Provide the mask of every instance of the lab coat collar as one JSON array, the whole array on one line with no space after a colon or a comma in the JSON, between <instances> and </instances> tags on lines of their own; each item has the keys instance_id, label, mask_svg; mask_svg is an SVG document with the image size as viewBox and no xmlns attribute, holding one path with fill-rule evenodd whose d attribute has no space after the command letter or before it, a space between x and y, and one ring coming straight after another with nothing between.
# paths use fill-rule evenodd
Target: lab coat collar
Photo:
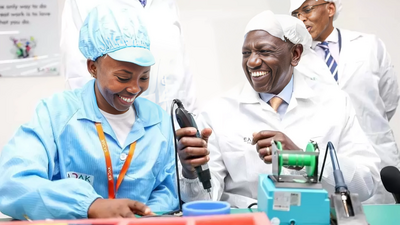
<instances>
[{"instance_id":1,"label":"lab coat collar","mask_svg":"<svg viewBox=\"0 0 400 225\"><path fill-rule=\"evenodd\" d=\"M142 121L144 127L147 127L152 126L161 122L161 118L163 118L162 111L162 109L149 100L139 97L137 98L136 98L134 102L134 106L136 111L137 119L138 120ZM153 110L148 110L151 109Z\"/></svg>"},{"instance_id":2,"label":"lab coat collar","mask_svg":"<svg viewBox=\"0 0 400 225\"><path fill-rule=\"evenodd\" d=\"M262 101L259 95L260 94L256 92L250 84L249 82L245 82L244 86L239 97L239 103L249 103L247 104L257 103L261 100Z\"/></svg>"},{"instance_id":3,"label":"lab coat collar","mask_svg":"<svg viewBox=\"0 0 400 225\"><path fill-rule=\"evenodd\" d=\"M306 81L306 79L310 79L310 78L297 71L298 70L294 69L294 78L293 93L292 98L301 99L308 99L314 96L315 96L315 92L309 86Z\"/></svg>"},{"instance_id":4,"label":"lab coat collar","mask_svg":"<svg viewBox=\"0 0 400 225\"><path fill-rule=\"evenodd\" d=\"M345 31L339 30L341 31L342 41L342 45L344 45L343 42L356 40L357 38L362 37L362 34L357 32ZM333 32L330 34L326 40L328 42L338 43L338 32L336 27ZM322 42L319 41L313 41L312 44L312 49L315 49L316 45Z\"/></svg>"},{"instance_id":5,"label":"lab coat collar","mask_svg":"<svg viewBox=\"0 0 400 225\"><path fill-rule=\"evenodd\" d=\"M77 113L77 119L85 119L89 120L93 122L103 122L105 119L98 108L97 101L94 88L95 83L95 79L92 79L85 84L81 91L81 100L83 104L81 108ZM162 113L158 110L152 110L150 114L148 108L156 108L151 104L155 104L148 100L138 97L134 102L133 107L134 105L137 119L135 125L140 123L144 127L148 127L156 124L161 122L162 115L159 114Z\"/></svg>"},{"instance_id":6,"label":"lab coat collar","mask_svg":"<svg viewBox=\"0 0 400 225\"><path fill-rule=\"evenodd\" d=\"M293 83L293 90L292 99L294 98L303 99L307 99L312 97L315 96L315 92L309 87L305 80L310 78L306 77L299 72L295 69L294 68ZM249 82L246 82L239 97L239 102L242 103L254 103L263 102L259 95L252 87ZM291 99L289 106L289 108L292 103Z\"/></svg>"},{"instance_id":7,"label":"lab coat collar","mask_svg":"<svg viewBox=\"0 0 400 225\"><path fill-rule=\"evenodd\" d=\"M95 94L95 89L94 87L95 83L95 79L92 79L85 84L81 90L81 98L82 104L83 104L81 108L77 113L77 118L80 119L85 119L89 120L93 122L102 122L103 115L101 113L99 109L97 104L97 100Z\"/></svg>"},{"instance_id":8,"label":"lab coat collar","mask_svg":"<svg viewBox=\"0 0 400 225\"><path fill-rule=\"evenodd\" d=\"M341 32L342 39L344 43L347 41L353 41L363 36L363 34L358 32L351 31L345 30L340 30Z\"/></svg>"}]
</instances>

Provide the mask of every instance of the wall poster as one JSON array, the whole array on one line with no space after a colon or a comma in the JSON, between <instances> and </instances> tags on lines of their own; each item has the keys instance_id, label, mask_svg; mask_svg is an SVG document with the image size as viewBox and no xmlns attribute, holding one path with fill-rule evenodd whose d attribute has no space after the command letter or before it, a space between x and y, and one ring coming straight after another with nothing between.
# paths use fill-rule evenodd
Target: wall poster
<instances>
[{"instance_id":1,"label":"wall poster","mask_svg":"<svg viewBox=\"0 0 400 225\"><path fill-rule=\"evenodd\" d=\"M59 28L58 5L56 0L0 0L0 76L5 77L50 76L59 75L60 66L59 43Z\"/></svg>"}]
</instances>

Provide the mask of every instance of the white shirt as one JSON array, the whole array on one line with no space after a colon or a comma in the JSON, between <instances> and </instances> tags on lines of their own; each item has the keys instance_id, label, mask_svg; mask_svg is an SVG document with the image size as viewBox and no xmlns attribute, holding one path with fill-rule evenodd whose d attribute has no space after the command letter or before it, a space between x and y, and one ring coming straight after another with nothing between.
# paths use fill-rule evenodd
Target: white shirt
<instances>
[{"instance_id":1,"label":"white shirt","mask_svg":"<svg viewBox=\"0 0 400 225\"><path fill-rule=\"evenodd\" d=\"M213 132L208 141L208 149L210 153L210 159L208 165L212 174L212 190L213 200L228 201L232 207L244 208L257 201L258 178L260 174L272 174L271 164L267 165L259 158L255 145L251 145L252 133L264 130L281 131L291 139L299 148L305 148L309 140L316 141L321 149L325 150L328 140L334 144L342 172L347 185L351 191L359 194L360 200L364 201L371 197L380 181L378 167L380 160L361 129L350 101L345 93L338 89L336 85L327 85L302 75L295 69L294 74L293 95L284 118L281 120L269 105L265 103L248 83L233 89L224 96L213 101L196 119L200 129L208 127L212 128ZM185 202L209 198L206 193L196 179L191 180L183 178L180 174L182 198ZM322 181L323 187L330 193L334 192L334 182L331 161L328 153ZM320 154L319 170L323 161L324 154Z\"/></svg>"},{"instance_id":2,"label":"white shirt","mask_svg":"<svg viewBox=\"0 0 400 225\"><path fill-rule=\"evenodd\" d=\"M104 111L100 109L100 112L104 115L115 134L117 138L120 145L120 146L124 146L126 139L132 128L136 119L135 112L133 108L134 107L130 107L128 111L124 113L120 114L111 114Z\"/></svg>"},{"instance_id":3,"label":"white shirt","mask_svg":"<svg viewBox=\"0 0 400 225\"><path fill-rule=\"evenodd\" d=\"M336 28L334 28L334 29L331 33L326 39L325 41L328 42L329 51L336 62L338 64L339 64L340 56L339 58L340 53L339 48L339 40L338 36L339 34ZM325 52L322 48L317 45L321 43L320 41L313 41L312 46L312 47L318 55L319 56L323 59L325 60Z\"/></svg>"}]
</instances>

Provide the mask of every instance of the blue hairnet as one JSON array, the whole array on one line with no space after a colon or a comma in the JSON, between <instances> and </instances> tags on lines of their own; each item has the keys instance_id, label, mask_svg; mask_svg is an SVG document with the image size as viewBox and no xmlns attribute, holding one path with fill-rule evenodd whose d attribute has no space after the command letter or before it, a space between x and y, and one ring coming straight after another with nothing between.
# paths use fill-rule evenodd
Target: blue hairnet
<instances>
[{"instance_id":1,"label":"blue hairnet","mask_svg":"<svg viewBox=\"0 0 400 225\"><path fill-rule=\"evenodd\" d=\"M142 66L152 66L155 62L154 58L150 50L150 42L147 30L140 15L141 11L132 7L121 7L109 5L99 5L90 12L84 22L80 31L79 48L83 55L88 59L95 61L97 58L107 54L115 60L129 62Z\"/></svg>"}]
</instances>

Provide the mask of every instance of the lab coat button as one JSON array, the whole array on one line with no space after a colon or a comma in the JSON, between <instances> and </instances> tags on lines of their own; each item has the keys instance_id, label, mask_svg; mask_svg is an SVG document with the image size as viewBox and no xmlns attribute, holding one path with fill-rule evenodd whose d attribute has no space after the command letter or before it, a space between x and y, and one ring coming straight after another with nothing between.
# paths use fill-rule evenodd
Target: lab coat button
<instances>
[{"instance_id":1,"label":"lab coat button","mask_svg":"<svg viewBox=\"0 0 400 225\"><path fill-rule=\"evenodd\" d=\"M123 153L120 155L120 159L121 161L125 161L127 157L127 154Z\"/></svg>"}]
</instances>

